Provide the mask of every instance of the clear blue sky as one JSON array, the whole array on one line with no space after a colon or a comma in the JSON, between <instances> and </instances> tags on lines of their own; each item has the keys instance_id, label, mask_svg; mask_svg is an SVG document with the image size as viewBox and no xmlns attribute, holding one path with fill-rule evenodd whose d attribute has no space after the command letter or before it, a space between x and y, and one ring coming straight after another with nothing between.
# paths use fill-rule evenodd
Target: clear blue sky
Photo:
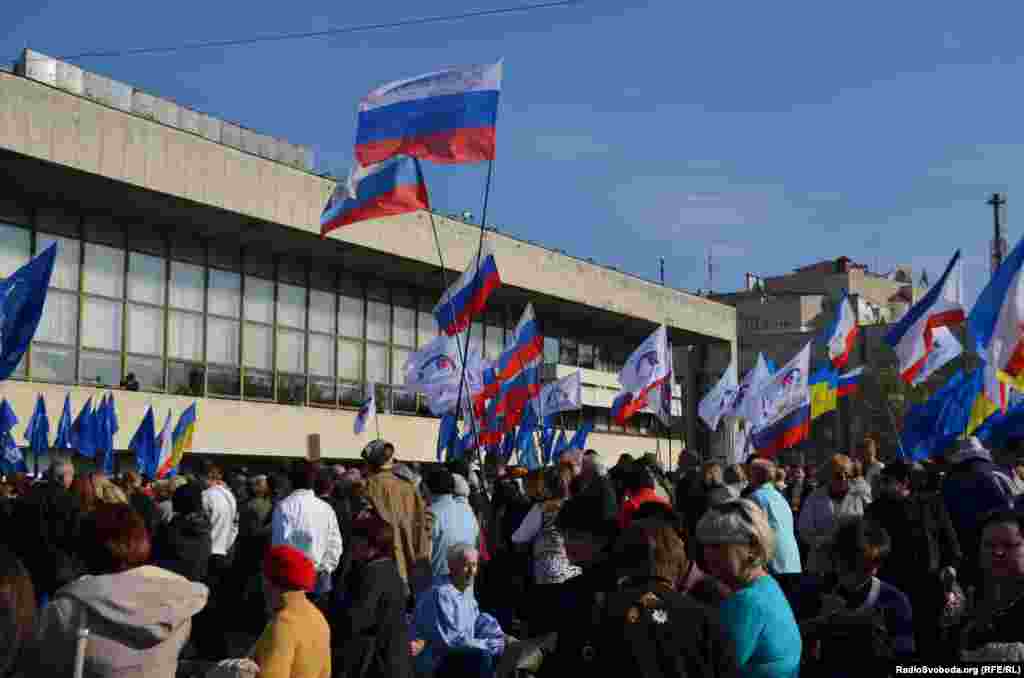
<instances>
[{"instance_id":1,"label":"clear blue sky","mask_svg":"<svg viewBox=\"0 0 1024 678\"><path fill-rule=\"evenodd\" d=\"M955 248L964 248L970 297L987 277L991 213L984 203L988 191L1008 191L1011 247L1021 234L1024 160L1019 29L1024 7L1014 2L932 3L877 1L841 4L793 0L783 3L586 0L576 7L314 40L121 58L88 59L82 66L266 133L313 146L320 166L342 173L351 162L356 100L376 85L443 66L506 58L490 221L508 233L655 279L660 255L666 255L668 283L690 289L705 287L704 256L709 247L715 252L717 292L741 287L744 271L775 275L820 259L846 255L884 272L901 262L927 267L933 281ZM10 62L25 45L56 56L103 48L131 48L364 24L516 5L515 0L446 0L376 3L299 0L268 4L190 0L162 3L115 0L38 0L5 5L0 57ZM427 169L433 200L440 211L480 213L484 166Z\"/></svg>"}]
</instances>

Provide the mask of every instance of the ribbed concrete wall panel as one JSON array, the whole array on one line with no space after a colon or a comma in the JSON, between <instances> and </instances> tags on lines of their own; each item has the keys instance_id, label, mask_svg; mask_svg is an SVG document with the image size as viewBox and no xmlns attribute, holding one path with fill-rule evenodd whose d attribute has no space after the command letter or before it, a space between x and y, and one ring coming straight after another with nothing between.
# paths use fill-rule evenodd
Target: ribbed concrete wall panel
<instances>
[{"instance_id":1,"label":"ribbed concrete wall panel","mask_svg":"<svg viewBox=\"0 0 1024 678\"><path fill-rule=\"evenodd\" d=\"M132 112L143 117L151 119L157 119L156 108L157 97L139 90L134 90L132 101Z\"/></svg>"},{"instance_id":2,"label":"ribbed concrete wall panel","mask_svg":"<svg viewBox=\"0 0 1024 678\"><path fill-rule=\"evenodd\" d=\"M78 95L84 95L84 74L81 68L72 64L61 62L56 62L56 86L60 88Z\"/></svg>"}]
</instances>

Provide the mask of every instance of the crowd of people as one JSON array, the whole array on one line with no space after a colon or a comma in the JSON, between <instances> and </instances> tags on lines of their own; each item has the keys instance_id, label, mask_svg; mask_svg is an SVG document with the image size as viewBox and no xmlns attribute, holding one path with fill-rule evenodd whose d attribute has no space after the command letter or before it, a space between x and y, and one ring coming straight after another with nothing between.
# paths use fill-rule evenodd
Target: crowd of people
<instances>
[{"instance_id":1,"label":"crowd of people","mask_svg":"<svg viewBox=\"0 0 1024 678\"><path fill-rule=\"evenodd\" d=\"M398 462L393 445L374 440L348 468L301 460L270 475L229 472L208 460L172 479L150 481L131 471L115 479L100 473L77 473L72 457L56 457L40 482L16 475L0 485L0 624L0 676L261 676L265 678L557 677L595 669L610 675L791 677L888 673L893 662L1024 661L1024 463L1005 469L973 438L944 458L916 464L879 461L876 442L868 437L850 456L836 453L819 466L781 466L765 458L727 467L683 453L674 472L666 473L654 455L622 456L610 470L593 450L568 450L550 467L529 471L491 459L424 465Z\"/></svg>"}]
</instances>

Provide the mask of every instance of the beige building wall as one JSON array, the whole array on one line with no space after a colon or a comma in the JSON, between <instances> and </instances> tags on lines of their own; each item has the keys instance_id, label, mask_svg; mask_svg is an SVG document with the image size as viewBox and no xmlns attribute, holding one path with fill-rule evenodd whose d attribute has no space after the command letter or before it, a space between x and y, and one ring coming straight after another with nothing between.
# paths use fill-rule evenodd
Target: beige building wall
<instances>
[{"instance_id":1,"label":"beige building wall","mask_svg":"<svg viewBox=\"0 0 1024 678\"><path fill-rule=\"evenodd\" d=\"M330 410L307 407L213 399L198 399L196 429L192 450L197 453L234 454L287 458L306 456L309 434L320 434L322 456L326 459L357 459L365 443L377 437L373 421L360 437L353 433L356 412L351 410ZM16 443L23 444L22 433L34 409L37 395L42 394L45 400L53 440L62 411L66 394L70 393L73 419L90 396L96 401L107 391L78 387L69 388L39 383L5 381L0 384L0 397L7 398L19 419L15 432ZM381 436L395 444L398 457L405 461L435 462L439 420L423 417L381 414L379 419ZM172 413L172 426L194 399L114 390L120 429L115 438L115 449L126 450L148 407L153 405L159 433L169 409ZM610 466L623 451L636 455L658 451L663 464L675 463L668 453L668 439L643 438L594 432L589 435L587 446L598 451ZM678 453L679 443L676 439L672 448Z\"/></svg>"}]
</instances>

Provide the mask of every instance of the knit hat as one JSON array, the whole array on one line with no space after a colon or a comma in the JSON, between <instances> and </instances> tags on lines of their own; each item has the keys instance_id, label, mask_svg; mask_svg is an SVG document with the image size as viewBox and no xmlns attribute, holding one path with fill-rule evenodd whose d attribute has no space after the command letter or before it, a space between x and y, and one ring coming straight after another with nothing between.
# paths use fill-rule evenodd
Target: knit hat
<instances>
[{"instance_id":1,"label":"knit hat","mask_svg":"<svg viewBox=\"0 0 1024 678\"><path fill-rule=\"evenodd\" d=\"M287 591L299 590L306 591L312 591L316 583L316 572L313 562L301 550L286 544L273 547L267 552L264 564L264 575L275 585Z\"/></svg>"},{"instance_id":2,"label":"knit hat","mask_svg":"<svg viewBox=\"0 0 1024 678\"><path fill-rule=\"evenodd\" d=\"M393 455L393 446L388 442L382 439L378 439L370 442L365 446L362 452L362 458L368 462L371 466L381 467L392 461Z\"/></svg>"}]
</instances>

